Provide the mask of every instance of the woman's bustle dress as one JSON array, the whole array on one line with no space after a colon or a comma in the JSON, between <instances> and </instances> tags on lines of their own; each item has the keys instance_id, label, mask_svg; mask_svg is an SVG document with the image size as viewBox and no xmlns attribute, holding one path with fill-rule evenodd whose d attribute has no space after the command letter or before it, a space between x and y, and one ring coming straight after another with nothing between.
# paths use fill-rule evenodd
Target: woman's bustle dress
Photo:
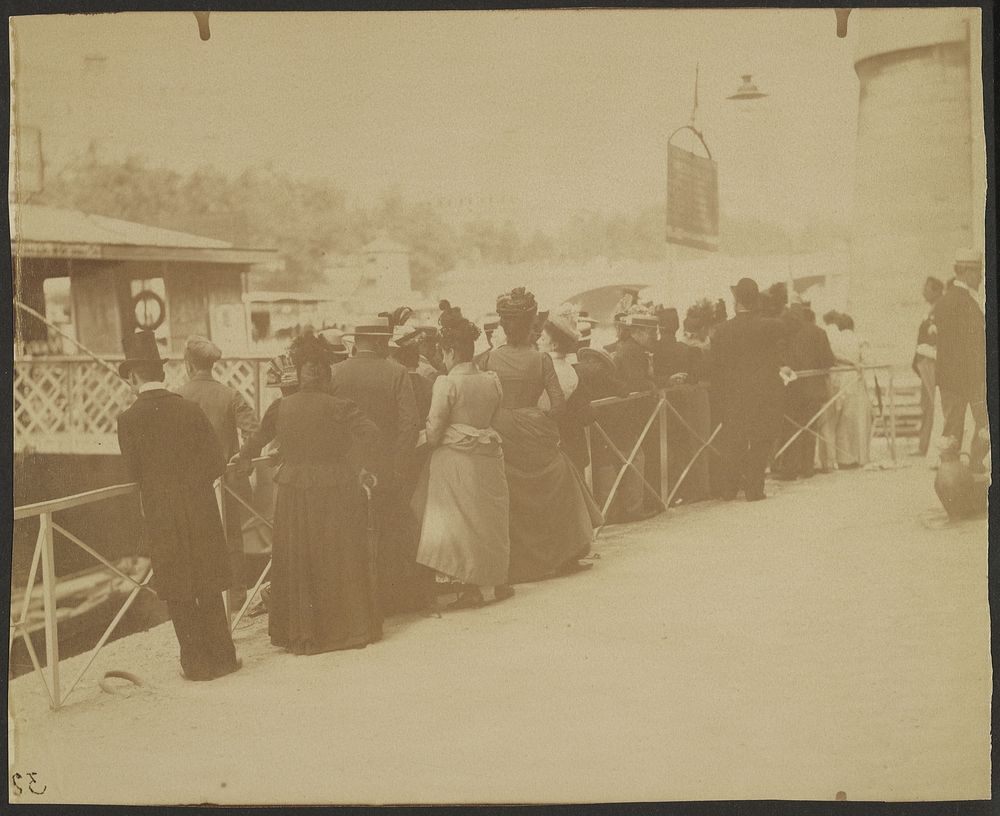
<instances>
[{"instance_id":1,"label":"woman's bustle dress","mask_svg":"<svg viewBox=\"0 0 1000 816\"><path fill-rule=\"evenodd\" d=\"M503 397L493 425L502 438L505 468L510 500L510 583L538 580L552 574L589 553L595 527L603 523L603 519L580 474L560 447L559 429L554 419L536 407L543 392L547 394L555 416L565 409L565 399L551 360L547 355L532 348L505 345L490 351L480 359L480 368L497 373L502 387Z\"/></svg>"},{"instance_id":2,"label":"woman's bustle dress","mask_svg":"<svg viewBox=\"0 0 1000 816\"><path fill-rule=\"evenodd\" d=\"M490 426L503 398L500 383L495 374L480 372L473 363L460 363L435 380L426 429L430 457L418 483L411 505L420 522L420 540L417 555L417 562L461 583L480 586L495 586L507 583L510 546L508 531L508 491L500 435Z\"/></svg>"},{"instance_id":3,"label":"woman's bustle dress","mask_svg":"<svg viewBox=\"0 0 1000 816\"><path fill-rule=\"evenodd\" d=\"M244 460L257 456L263 446L276 437L282 461L274 477L277 487L272 554L269 632L272 643L300 655L362 647L381 638L382 622L373 591L374 579L366 535L366 500L357 476L362 465L367 464L378 443L378 428L352 402L332 396L316 387L304 385L299 391L274 403L266 412L259 429L239 453Z\"/></svg>"}]
</instances>

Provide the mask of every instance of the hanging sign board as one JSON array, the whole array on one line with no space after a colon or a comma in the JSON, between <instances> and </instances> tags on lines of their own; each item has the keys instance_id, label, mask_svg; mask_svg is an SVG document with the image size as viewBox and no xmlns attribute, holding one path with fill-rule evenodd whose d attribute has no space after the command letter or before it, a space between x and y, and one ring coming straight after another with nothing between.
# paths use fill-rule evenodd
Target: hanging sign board
<instances>
[{"instance_id":1,"label":"hanging sign board","mask_svg":"<svg viewBox=\"0 0 1000 816\"><path fill-rule=\"evenodd\" d=\"M667 213L666 238L668 242L711 251L718 251L719 227L719 214L717 164L710 156L701 156L668 143L667 168Z\"/></svg>"}]
</instances>

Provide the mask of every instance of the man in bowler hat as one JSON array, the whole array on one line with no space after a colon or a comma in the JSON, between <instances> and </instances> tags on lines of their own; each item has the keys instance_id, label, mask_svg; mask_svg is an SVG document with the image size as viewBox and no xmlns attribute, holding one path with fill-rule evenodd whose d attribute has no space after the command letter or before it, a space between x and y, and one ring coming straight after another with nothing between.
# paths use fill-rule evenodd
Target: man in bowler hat
<instances>
[{"instance_id":1,"label":"man in bowler hat","mask_svg":"<svg viewBox=\"0 0 1000 816\"><path fill-rule=\"evenodd\" d=\"M126 358L118 370L136 395L135 403L119 416L117 429L120 448L129 476L139 484L144 530L154 571L153 584L159 597L166 602L180 647L180 660L184 678L197 681L210 680L232 672L239 668L221 593L230 586L231 574L227 549L212 482L223 473L227 462L208 418L198 405L166 389L162 364L153 331L141 331L123 339Z\"/></svg>"},{"instance_id":2,"label":"man in bowler hat","mask_svg":"<svg viewBox=\"0 0 1000 816\"><path fill-rule=\"evenodd\" d=\"M329 388L332 395L353 401L379 427L379 450L376 462L377 486L376 499L379 521L378 571L380 603L387 614L418 609L426 605L428 591L426 570L415 562L419 532L406 500L412 472L420 423L411 377L405 367L389 357L389 344L394 332L390 320L382 316L354 328L355 355L334 367Z\"/></svg>"}]
</instances>

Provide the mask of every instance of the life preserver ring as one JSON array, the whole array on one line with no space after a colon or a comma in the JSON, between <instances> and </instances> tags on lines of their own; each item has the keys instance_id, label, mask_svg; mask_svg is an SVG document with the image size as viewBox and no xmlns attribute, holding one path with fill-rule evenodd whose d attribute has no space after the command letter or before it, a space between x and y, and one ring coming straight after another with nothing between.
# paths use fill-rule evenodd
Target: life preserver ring
<instances>
[{"instance_id":1,"label":"life preserver ring","mask_svg":"<svg viewBox=\"0 0 1000 816\"><path fill-rule=\"evenodd\" d=\"M166 317L165 301L156 292L147 289L139 292L132 299L133 317L137 326L144 330L154 330L162 325ZM150 317L150 311L154 313Z\"/></svg>"},{"instance_id":2,"label":"life preserver ring","mask_svg":"<svg viewBox=\"0 0 1000 816\"><path fill-rule=\"evenodd\" d=\"M126 680L139 687L143 686L143 681L137 676L129 672L118 670L112 670L105 672L104 676L99 682L100 687L105 693L114 694L116 688L106 681L112 678L116 678Z\"/></svg>"}]
</instances>

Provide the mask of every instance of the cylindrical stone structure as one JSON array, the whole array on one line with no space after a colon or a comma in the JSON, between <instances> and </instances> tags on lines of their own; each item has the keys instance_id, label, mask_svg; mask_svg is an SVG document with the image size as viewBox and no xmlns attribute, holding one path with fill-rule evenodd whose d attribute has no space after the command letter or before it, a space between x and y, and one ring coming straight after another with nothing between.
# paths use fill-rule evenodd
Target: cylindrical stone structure
<instances>
[{"instance_id":1,"label":"cylindrical stone structure","mask_svg":"<svg viewBox=\"0 0 1000 816\"><path fill-rule=\"evenodd\" d=\"M967 8L856 9L857 41L854 65L860 85L848 310L854 318L859 333L869 339L878 361L902 363L912 354L918 326L927 309L921 297L922 282L929 274L946 281L952 276L952 264L957 248L982 249L985 166L981 73L973 61L979 53L980 11Z\"/></svg>"}]
</instances>

